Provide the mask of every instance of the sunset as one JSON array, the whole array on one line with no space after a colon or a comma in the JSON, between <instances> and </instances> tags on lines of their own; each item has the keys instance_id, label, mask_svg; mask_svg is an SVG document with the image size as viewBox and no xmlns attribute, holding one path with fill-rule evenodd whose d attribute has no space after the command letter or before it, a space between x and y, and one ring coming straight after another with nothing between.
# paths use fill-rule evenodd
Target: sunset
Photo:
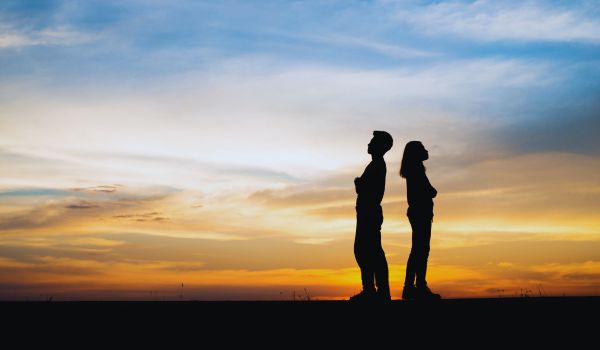
<instances>
[{"instance_id":1,"label":"sunset","mask_svg":"<svg viewBox=\"0 0 600 350\"><path fill-rule=\"evenodd\" d=\"M599 296L600 288L600 5L593 1L112 1L8 1L0 5L0 300L209 300L344 300L361 291L361 273L354 256L357 193L353 182L372 159L366 150L375 130L387 130L395 142L384 158L387 165L381 241L387 259L392 300L401 298L411 240L405 179L398 174L405 144L417 139L428 149L427 176L437 190L427 276L430 287L445 298Z\"/></svg>"}]
</instances>

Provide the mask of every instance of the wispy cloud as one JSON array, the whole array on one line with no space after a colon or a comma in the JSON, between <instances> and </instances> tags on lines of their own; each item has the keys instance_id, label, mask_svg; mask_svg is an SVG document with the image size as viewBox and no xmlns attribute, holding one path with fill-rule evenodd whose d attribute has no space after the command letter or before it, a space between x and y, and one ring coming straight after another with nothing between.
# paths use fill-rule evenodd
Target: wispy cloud
<instances>
[{"instance_id":1,"label":"wispy cloud","mask_svg":"<svg viewBox=\"0 0 600 350\"><path fill-rule=\"evenodd\" d=\"M71 191L61 189L43 188L15 188L11 189L0 191L0 197L50 197L54 196L57 197L69 195Z\"/></svg>"},{"instance_id":2,"label":"wispy cloud","mask_svg":"<svg viewBox=\"0 0 600 350\"><path fill-rule=\"evenodd\" d=\"M357 36L349 36L337 34L324 35L309 35L297 36L298 38L305 39L318 43L326 44L340 47L360 49L374 52L379 54L396 58L423 58L437 56L441 54L437 52L424 50L402 45L397 45L381 41L377 39Z\"/></svg>"},{"instance_id":3,"label":"wispy cloud","mask_svg":"<svg viewBox=\"0 0 600 350\"><path fill-rule=\"evenodd\" d=\"M23 197L9 198L0 205L0 232L5 233L21 232L25 230L34 230L40 228L62 228L66 232L78 227L97 224L124 210L144 210L156 206L174 192L159 188L144 193L144 189L137 192L130 189L117 196L98 197L93 193L70 191L61 192L62 196L57 195L46 198L38 197L32 200ZM158 222L167 218L152 215L153 221Z\"/></svg>"},{"instance_id":4,"label":"wispy cloud","mask_svg":"<svg viewBox=\"0 0 600 350\"><path fill-rule=\"evenodd\" d=\"M442 36L453 35L484 41L553 41L563 42L567 41L596 43L600 42L600 23L597 16L598 8L591 2L571 2L571 6L557 5L551 2L539 1L495 1L480 0L476 1L460 1L438 2L425 6L399 10L397 18L410 24L428 33Z\"/></svg>"},{"instance_id":5,"label":"wispy cloud","mask_svg":"<svg viewBox=\"0 0 600 350\"><path fill-rule=\"evenodd\" d=\"M337 202L352 202L355 198L354 189L349 186L345 188L311 188L308 186L296 186L276 190L270 189L261 190L253 193L249 196L249 200L280 208L302 207L336 203ZM351 179L349 178L348 185Z\"/></svg>"},{"instance_id":6,"label":"wispy cloud","mask_svg":"<svg viewBox=\"0 0 600 350\"><path fill-rule=\"evenodd\" d=\"M184 80L173 78L155 81L156 86L139 87L124 100L121 95L92 90L85 93L43 94L27 89L28 97L17 91L10 93L29 103L7 103L3 115L22 115L22 118L2 118L3 128L9 131L4 142L10 144L14 154L36 151L35 155L53 156L54 160L93 167L116 161L120 163L158 165L157 171L164 173L165 165L174 171L202 169L220 175L228 174L290 182L296 181L295 169L332 162L338 165L350 159L346 140L361 133L350 126L356 123L368 129L379 127L405 133L442 132L447 135L449 128L466 130L463 126L477 126L477 120L495 125L503 120L493 120L499 115L506 119L513 116L509 113L523 103L520 98L525 90L533 97L558 88L568 75L552 64L532 60L498 58L455 60L419 67L402 67L383 69L349 69L327 66L299 65L269 68L267 62L239 65L224 65L220 68L187 75ZM314 153L309 145L328 142L329 147ZM43 128L66 124L70 126L51 133L45 133ZM342 131L347 136L331 141L331 134ZM105 173L106 177L96 181L123 181ZM86 142L81 143L80 134L86 134ZM226 135L227 141L223 147L213 147L223 143ZM41 126L37 128L24 127L33 124ZM469 122L465 122L464 113L469 115ZM173 121L166 126L166 118ZM479 113L483 107L487 113Z\"/></svg>"},{"instance_id":7,"label":"wispy cloud","mask_svg":"<svg viewBox=\"0 0 600 350\"><path fill-rule=\"evenodd\" d=\"M65 208L70 209L86 209L97 208L100 206L86 201L80 201L79 203L75 204L66 205Z\"/></svg>"},{"instance_id":8,"label":"wispy cloud","mask_svg":"<svg viewBox=\"0 0 600 350\"><path fill-rule=\"evenodd\" d=\"M149 213L131 214L125 214L113 215L113 218L131 220L139 222L145 222L149 221L160 222L166 222L170 220L169 218L164 216L159 212L147 212Z\"/></svg>"},{"instance_id":9,"label":"wispy cloud","mask_svg":"<svg viewBox=\"0 0 600 350\"><path fill-rule=\"evenodd\" d=\"M77 191L85 191L95 193L93 192L110 193L116 192L120 187L123 187L123 185L115 184L113 185L102 185L93 187L81 188L75 188L72 190Z\"/></svg>"},{"instance_id":10,"label":"wispy cloud","mask_svg":"<svg viewBox=\"0 0 600 350\"><path fill-rule=\"evenodd\" d=\"M29 32L22 32L6 27L0 27L0 49L15 48L20 48L30 46L43 46L66 45L77 45L87 43L97 39L97 35L94 35L66 28L47 28L42 30Z\"/></svg>"}]
</instances>

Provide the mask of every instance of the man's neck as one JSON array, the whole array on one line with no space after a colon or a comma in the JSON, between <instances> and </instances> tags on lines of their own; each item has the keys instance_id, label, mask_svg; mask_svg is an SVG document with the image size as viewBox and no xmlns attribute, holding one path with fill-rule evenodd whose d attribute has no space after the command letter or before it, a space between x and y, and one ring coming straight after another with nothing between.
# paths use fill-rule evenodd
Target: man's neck
<instances>
[{"instance_id":1,"label":"man's neck","mask_svg":"<svg viewBox=\"0 0 600 350\"><path fill-rule=\"evenodd\" d=\"M372 161L377 160L383 160L383 155L376 155L372 154L371 157L372 155Z\"/></svg>"}]
</instances>

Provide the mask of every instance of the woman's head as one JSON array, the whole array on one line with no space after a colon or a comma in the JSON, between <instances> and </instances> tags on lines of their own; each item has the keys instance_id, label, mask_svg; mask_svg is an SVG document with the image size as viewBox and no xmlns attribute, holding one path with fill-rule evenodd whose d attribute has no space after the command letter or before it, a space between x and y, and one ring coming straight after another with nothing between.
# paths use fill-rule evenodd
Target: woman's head
<instances>
[{"instance_id":1,"label":"woman's head","mask_svg":"<svg viewBox=\"0 0 600 350\"><path fill-rule=\"evenodd\" d=\"M405 178L416 171L424 171L425 169L422 163L423 161L428 159L428 152L420 141L411 141L406 144L403 155L400 171L400 176Z\"/></svg>"}]
</instances>

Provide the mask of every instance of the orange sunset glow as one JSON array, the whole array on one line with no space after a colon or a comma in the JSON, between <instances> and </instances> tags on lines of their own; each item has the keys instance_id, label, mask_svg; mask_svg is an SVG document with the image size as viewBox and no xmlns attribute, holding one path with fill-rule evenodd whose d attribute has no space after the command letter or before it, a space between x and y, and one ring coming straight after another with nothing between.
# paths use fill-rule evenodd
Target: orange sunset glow
<instances>
[{"instance_id":1,"label":"orange sunset glow","mask_svg":"<svg viewBox=\"0 0 600 350\"><path fill-rule=\"evenodd\" d=\"M45 4L7 1L0 10L0 300L256 300L345 299L361 290L360 273L352 251L356 224L354 180L371 160L366 148L374 130L385 130L394 137L394 146L385 156L387 171L383 210L382 243L389 265L392 298L400 299L411 241L411 228L406 215L406 182L398 175L404 144L418 139L428 148L427 175L437 190L428 273L429 286L447 298L530 296L599 295L600 291L600 78L600 21L584 4L555 6L550 2L506 4L491 2L333 2L325 4L292 2L164 2L150 3L107 1L102 3L58 1ZM479 23L482 14L494 25Z\"/></svg>"}]
</instances>

